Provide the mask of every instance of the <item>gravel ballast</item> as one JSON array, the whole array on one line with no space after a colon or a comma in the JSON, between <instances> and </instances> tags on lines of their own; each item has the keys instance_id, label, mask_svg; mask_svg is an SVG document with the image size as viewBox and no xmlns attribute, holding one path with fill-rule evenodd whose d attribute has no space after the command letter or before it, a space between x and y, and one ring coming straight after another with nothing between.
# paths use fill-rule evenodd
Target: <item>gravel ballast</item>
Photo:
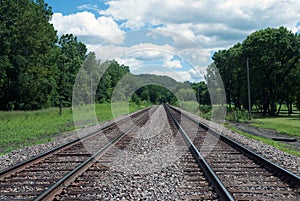
<instances>
[{"instance_id":1,"label":"gravel ballast","mask_svg":"<svg viewBox=\"0 0 300 201\"><path fill-rule=\"evenodd\" d=\"M272 146L265 144L262 142L252 139L246 137L230 130L222 125L204 119L198 116L185 111L179 108L176 109L178 109L184 113L189 115L200 122L204 123L204 124L209 126L209 128L213 129L222 133L222 135L229 137L229 138L246 146L251 150L268 159L282 167L294 173L295 174L300 175L300 157L294 156L290 154L284 152Z\"/></svg>"},{"instance_id":2,"label":"gravel ballast","mask_svg":"<svg viewBox=\"0 0 300 201\"><path fill-rule=\"evenodd\" d=\"M222 131L222 134L244 145L266 158L300 176L300 158L296 156L291 155L259 141L253 140L239 134L228 129L221 125L208 121L190 113L184 111L199 121L204 123L208 125L212 128L216 130ZM26 160L36 155L44 152L57 146L75 139L78 138L76 131L72 131L59 135L55 141L33 146L27 147L7 154L0 157L0 168L1 170L25 160ZM127 115L114 120L101 124L100 123L100 127L103 127L115 121L126 117Z\"/></svg>"},{"instance_id":3,"label":"gravel ballast","mask_svg":"<svg viewBox=\"0 0 300 201\"><path fill-rule=\"evenodd\" d=\"M58 146L69 142L77 139L92 132L96 129L102 128L112 123L123 119L127 117L128 117L128 115L124 115L122 116L114 119L97 125L81 129L82 130L76 131L76 130L63 133L59 134L55 134L55 137L56 136L54 141L36 145L32 146L25 147L21 149L14 151L11 152L2 156L0 156L0 170L2 170L9 167L31 158L37 155L45 152ZM129 115L134 114L139 111L134 112Z\"/></svg>"}]
</instances>

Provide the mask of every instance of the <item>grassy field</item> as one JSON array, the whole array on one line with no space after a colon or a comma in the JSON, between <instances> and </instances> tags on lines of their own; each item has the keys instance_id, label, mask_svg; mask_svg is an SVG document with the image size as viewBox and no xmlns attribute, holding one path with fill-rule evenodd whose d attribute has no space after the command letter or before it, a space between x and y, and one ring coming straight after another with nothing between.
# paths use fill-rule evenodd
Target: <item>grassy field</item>
<instances>
[{"instance_id":1,"label":"grassy field","mask_svg":"<svg viewBox=\"0 0 300 201\"><path fill-rule=\"evenodd\" d=\"M236 113L230 113L226 120L242 122L249 122L253 126L261 128L273 130L279 133L286 134L290 136L296 136L300 137L300 119L298 114L296 115L289 116L286 114L282 114L278 117L264 117L260 114L254 114L252 120L249 120L246 110L245 112ZM249 138L251 138L272 146L293 155L300 156L300 152L295 150L292 146L289 146L283 143L266 138L253 135L245 133L236 129L237 128L230 127L230 129L235 131ZM229 127L229 125L226 126Z\"/></svg>"},{"instance_id":2,"label":"grassy field","mask_svg":"<svg viewBox=\"0 0 300 201\"><path fill-rule=\"evenodd\" d=\"M48 142L53 140L56 134L62 133L68 131L75 129L73 121L73 114L71 108L64 108L61 116L58 115L58 108L49 108L49 109L34 111L12 111L8 112L0 111L0 155L4 154L22 147L37 144ZM96 104L96 112L97 118L99 122L103 122L124 114L133 112L148 106L148 104L141 105L137 105L133 103L130 103L128 108L120 107L112 114L111 106L108 102L103 104ZM84 116L80 117L84 119Z\"/></svg>"},{"instance_id":3,"label":"grassy field","mask_svg":"<svg viewBox=\"0 0 300 201\"><path fill-rule=\"evenodd\" d=\"M300 136L300 117L297 113L290 117L285 114L281 114L280 117L262 117L261 114L255 114L253 119L249 121L249 115L247 111L240 111L236 110L227 113L226 120L229 121L246 122L250 122L251 125L256 127L269 129L277 131L279 133L283 133L292 136ZM263 137L253 135L243 132L228 124L225 124L226 127L236 132L249 138L257 140L281 150L287 153L300 157L300 152L293 147L283 143L276 141ZM204 106L200 106L200 113L199 111L197 103L189 101L185 102L181 102L180 106L185 110L195 114L199 115L204 118L209 119L211 118L211 112L208 108L204 108ZM287 109L284 107L283 105L283 109Z\"/></svg>"},{"instance_id":4,"label":"grassy field","mask_svg":"<svg viewBox=\"0 0 300 201\"><path fill-rule=\"evenodd\" d=\"M270 129L275 130L279 133L283 133L287 134L291 136L296 136L300 137L300 118L298 117L278 117L274 118L257 118L253 120L252 121L251 125L262 128Z\"/></svg>"},{"instance_id":5,"label":"grassy field","mask_svg":"<svg viewBox=\"0 0 300 201\"><path fill-rule=\"evenodd\" d=\"M235 131L236 132L249 138L257 140L269 145L270 145L285 152L293 155L298 156L300 157L300 152L296 150L292 147L280 142L271 140L271 139L266 138L250 134L243 132L234 127L229 125L230 124L225 124L225 126L231 130Z\"/></svg>"}]
</instances>

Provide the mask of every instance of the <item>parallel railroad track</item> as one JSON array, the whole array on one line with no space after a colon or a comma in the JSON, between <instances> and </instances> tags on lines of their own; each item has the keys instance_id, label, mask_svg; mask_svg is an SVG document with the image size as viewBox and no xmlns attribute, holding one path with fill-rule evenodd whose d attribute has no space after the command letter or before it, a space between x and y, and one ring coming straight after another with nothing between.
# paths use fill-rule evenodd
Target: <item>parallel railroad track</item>
<instances>
[{"instance_id":1,"label":"parallel railroad track","mask_svg":"<svg viewBox=\"0 0 300 201\"><path fill-rule=\"evenodd\" d=\"M61 180L64 176L68 174L94 155L98 150L103 148L108 143L123 135L125 130L129 130L135 126L135 124L141 124L146 122L140 120L148 118L149 107L115 123L109 125L84 137L62 145L49 151L9 168L5 169L0 172L0 200L32 200L37 198L57 182Z\"/></svg>"},{"instance_id":2,"label":"parallel railroad track","mask_svg":"<svg viewBox=\"0 0 300 201\"><path fill-rule=\"evenodd\" d=\"M25 162L4 170L0 172L0 200L119 200L123 199L132 200L299 200L300 196L299 188L300 180L298 176L283 169L257 155L214 131L208 132L208 128L177 110L166 105L164 110L160 107L154 107L137 113L130 118L134 121L123 120L116 125L111 125L101 130L101 136L97 131L83 139L78 139ZM154 124L163 126L159 132L150 126ZM140 172L144 168L151 168L154 162L154 169L149 172ZM166 164L155 170L155 166L157 161ZM124 171L123 166L127 166L130 172ZM208 139L216 144L204 143ZM150 134L150 136L143 136L142 132ZM163 150L160 156L158 150ZM154 119L151 125L150 118ZM174 155L176 159L170 160ZM179 155L174 154L180 151ZM143 165L143 168L136 168ZM154 156L154 161L150 158ZM151 136L151 132L155 133Z\"/></svg>"},{"instance_id":3,"label":"parallel railroad track","mask_svg":"<svg viewBox=\"0 0 300 201\"><path fill-rule=\"evenodd\" d=\"M56 197L57 200L71 201L78 200L120 200L124 199L129 200L201 200L218 200L218 194L214 191L214 187L209 183L205 175L194 158L192 153L185 148L175 162L166 167L167 169L156 170L150 173L146 172L142 173L138 171L134 173L123 172L114 167L115 163L124 157L131 157L125 154L130 153L122 150L130 150L136 147L134 140L141 131L133 131L126 135L123 139L115 143L115 145L104 154L83 173L76 178L73 182L68 183ZM171 119L168 119L168 124L172 130L172 134L177 145L181 145L186 146L184 140L179 136L174 123ZM163 192L167 185L169 189L168 195ZM146 178L158 181L151 184ZM140 164L131 162L129 167ZM176 150L168 149L169 152L176 152ZM145 183L143 188L138 186ZM165 186L160 186L161 181ZM137 153L139 150L132 150ZM160 144L156 144L157 148ZM172 194L172 198L168 197ZM149 130L149 125L147 125Z\"/></svg>"},{"instance_id":4,"label":"parallel railroad track","mask_svg":"<svg viewBox=\"0 0 300 201\"><path fill-rule=\"evenodd\" d=\"M169 136L165 139L164 129L161 134L161 142L170 140L167 138L175 137L177 145L184 145L185 148L178 158L167 166L153 172L143 173L127 173L114 168L112 163L118 163L122 157L128 157L121 151L127 149L133 149L133 152L140 152L145 144L147 148L147 143L140 146L138 141L134 142L141 131L132 126L124 133L115 138L107 145L101 145L101 149L97 151L92 155L86 151L83 145L73 145L64 151L58 151L52 156L46 156L40 162L31 164L29 167L23 168L11 174L7 170L0 184L1 200L10 200L14 199L23 200L113 200L117 198L125 198L131 200L137 200L149 198L156 200L218 200L218 196L214 188L208 181L204 173L199 167L199 165L192 155L185 146L183 138L179 137L174 124L172 120L167 118L161 106L160 113L155 116L158 117L163 115L167 121L167 130L170 131ZM145 115L137 122L138 127L142 127L149 119L149 115ZM167 150L175 152L178 151L175 145L172 150ZM159 141L157 145L154 144L154 149L160 146ZM97 143L93 143L95 147L99 141L95 139ZM139 164L131 163L129 166ZM156 118L159 122L161 118ZM146 127L145 130L152 128ZM137 187L140 185L144 187Z\"/></svg>"},{"instance_id":5,"label":"parallel railroad track","mask_svg":"<svg viewBox=\"0 0 300 201\"><path fill-rule=\"evenodd\" d=\"M300 177L280 167L239 144L223 136L215 131L211 130L206 126L187 116L176 109L166 106L174 118L179 122L181 127L193 141L197 149L201 151L201 154L210 167L215 173L219 180L228 191L234 200L300 200Z\"/></svg>"}]
</instances>

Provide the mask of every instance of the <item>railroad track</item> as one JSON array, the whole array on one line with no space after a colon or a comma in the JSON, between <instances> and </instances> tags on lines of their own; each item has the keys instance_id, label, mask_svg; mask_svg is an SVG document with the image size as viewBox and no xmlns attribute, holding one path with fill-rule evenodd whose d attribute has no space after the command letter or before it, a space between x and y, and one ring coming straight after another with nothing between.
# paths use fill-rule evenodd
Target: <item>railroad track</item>
<instances>
[{"instance_id":1,"label":"railroad track","mask_svg":"<svg viewBox=\"0 0 300 201\"><path fill-rule=\"evenodd\" d=\"M148 123L150 115L146 114L143 119L139 118L138 127L129 127L126 134L122 134L115 138L107 145L101 145L101 149L97 151L92 155L86 151L82 145L72 145L64 151L59 151L53 155L46 157L38 162L33 162L29 167L23 168L11 174L7 171L0 184L1 200L8 200L16 199L21 200L113 200L117 199L140 200L144 199L159 200L216 200L220 197L215 191L214 187L209 183L204 173L199 167L198 162L194 159L193 155L188 149L183 138L177 132L174 122L170 119L168 119L162 105L158 111L153 109L151 113L154 125L165 123L159 135L151 127ZM146 172L138 167L141 165L146 169L161 157L159 162L165 163L170 154L163 151L161 155L155 155L154 162L149 156L159 147L164 148L166 145L168 152L179 153L178 158L170 161L166 166L162 166L157 171L155 163L151 172ZM124 171L123 167L127 161L128 163L129 172ZM139 161L132 162L137 156L143 156ZM170 138L173 143L174 146L168 146ZM149 138L150 133L155 134ZM128 153L134 155L129 157ZM141 132L145 135L141 137ZM178 149L180 146L185 148ZM144 164L138 164L143 161ZM111 133L108 128L107 132ZM138 166L134 169L134 165Z\"/></svg>"},{"instance_id":2,"label":"railroad track","mask_svg":"<svg viewBox=\"0 0 300 201\"><path fill-rule=\"evenodd\" d=\"M185 115L178 110L172 107L166 106L166 108L178 124L177 126L181 128L186 135L193 141L197 150L201 150L201 160L205 161L217 177L219 183L225 187L230 194L228 199L237 200L300 200L300 177L280 167L268 160L262 157L243 146L216 132L208 128L208 127Z\"/></svg>"},{"instance_id":3,"label":"railroad track","mask_svg":"<svg viewBox=\"0 0 300 201\"><path fill-rule=\"evenodd\" d=\"M94 158L96 154L104 150L120 138L127 132L137 125L141 126L148 118L148 113L151 108L147 108L115 123L113 123L103 128L84 137L62 145L49 151L9 168L5 169L0 172L0 200L28 200L39 199L43 197L42 195L50 189L58 186L57 183L67 176L70 176L74 169L79 169Z\"/></svg>"},{"instance_id":4,"label":"railroad track","mask_svg":"<svg viewBox=\"0 0 300 201\"><path fill-rule=\"evenodd\" d=\"M170 155L176 152L178 147L186 147L181 150L180 156L174 160L169 161L169 164L164 167L149 172L133 167L139 165L146 167L152 163L142 164L151 159L132 161L137 155L131 156L127 154L138 154L149 157L150 154L141 154L141 149L147 146L148 141L141 145L139 141L135 141L141 133L141 130L136 130L129 133L121 140L117 142L113 148L108 151L96 162L82 174L77 177L74 181L66 186L59 195L56 196L57 200L123 200L121 199L130 200L217 200L219 196L215 191L213 186L209 183L204 173L199 167L199 165L186 145L184 140L178 133L174 122L166 116L165 112L161 106L155 117L162 126L167 119L167 124L165 124L171 132L167 135L162 129L161 136L155 135L155 137L160 139L158 143L153 144L156 148L160 146L165 136L173 142L176 143L176 147L168 147L168 153L164 152L161 156ZM120 160L125 158L129 158L129 165L127 170L121 166L126 166L126 160ZM151 125L145 125L146 130L151 130ZM116 161L121 162L120 166L115 166ZM168 163L166 158L162 158L163 162ZM156 161L160 158L156 155Z\"/></svg>"},{"instance_id":5,"label":"railroad track","mask_svg":"<svg viewBox=\"0 0 300 201\"><path fill-rule=\"evenodd\" d=\"M261 159L245 150L238 145L223 136L219 136L216 132L209 133L207 128L176 110L166 106L160 106L139 112L132 116L133 121L124 120L116 125L111 125L102 129L100 133L96 132L83 139L66 144L38 157L0 172L0 200L115 200L244 200L299 200L299 177L287 171ZM209 144L204 147L203 143L207 138L216 143L213 147Z\"/></svg>"}]
</instances>

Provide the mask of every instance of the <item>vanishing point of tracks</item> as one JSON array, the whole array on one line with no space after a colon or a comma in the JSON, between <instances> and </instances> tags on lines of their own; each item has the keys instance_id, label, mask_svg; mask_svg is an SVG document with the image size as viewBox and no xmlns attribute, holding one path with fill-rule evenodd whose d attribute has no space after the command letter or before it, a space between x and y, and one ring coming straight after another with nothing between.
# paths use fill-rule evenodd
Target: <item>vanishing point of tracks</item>
<instances>
[{"instance_id":1,"label":"vanishing point of tracks","mask_svg":"<svg viewBox=\"0 0 300 201\"><path fill-rule=\"evenodd\" d=\"M168 107L156 106L139 112L128 118L104 128L84 138L76 140L29 160L0 172L0 200L125 200L277 200L300 200L300 178L270 162L238 144L184 115L174 108Z\"/></svg>"}]
</instances>

